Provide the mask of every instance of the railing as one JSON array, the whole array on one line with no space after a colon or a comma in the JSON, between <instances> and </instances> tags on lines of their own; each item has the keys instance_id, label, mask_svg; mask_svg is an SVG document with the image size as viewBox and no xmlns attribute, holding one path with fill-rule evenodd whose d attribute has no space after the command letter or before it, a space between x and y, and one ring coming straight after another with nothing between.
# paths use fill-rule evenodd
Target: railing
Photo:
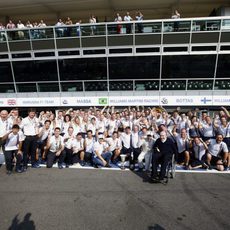
<instances>
[{"instance_id":1,"label":"railing","mask_svg":"<svg viewBox=\"0 0 230 230\"><path fill-rule=\"evenodd\" d=\"M60 86L58 81L53 81L23 82L16 82L16 93L31 92L77 92L100 91L161 91L165 91L169 90L173 91L198 90L230 90L230 78L223 79L209 79L205 80L197 79L161 79L163 80L155 79L146 79L132 80L128 79L120 80L113 80L105 81L107 80L73 81L60 81ZM0 93L15 93L14 83L10 82L6 82L4 83L0 83Z\"/></svg>"},{"instance_id":2,"label":"railing","mask_svg":"<svg viewBox=\"0 0 230 230\"><path fill-rule=\"evenodd\" d=\"M192 18L174 19L154 20L150 20L113 23L115 22L106 23L84 24L77 24L69 26L65 25L57 27L57 26L38 27L34 28L12 29L8 29L0 30L0 41L3 42L8 40L9 41L47 39L59 38L74 37L80 37L99 36L123 34L138 34L142 33L147 34L156 33L169 33L174 32L178 33L183 32L200 32L226 30L230 30L230 17L211 17L209 18Z\"/></svg>"}]
</instances>

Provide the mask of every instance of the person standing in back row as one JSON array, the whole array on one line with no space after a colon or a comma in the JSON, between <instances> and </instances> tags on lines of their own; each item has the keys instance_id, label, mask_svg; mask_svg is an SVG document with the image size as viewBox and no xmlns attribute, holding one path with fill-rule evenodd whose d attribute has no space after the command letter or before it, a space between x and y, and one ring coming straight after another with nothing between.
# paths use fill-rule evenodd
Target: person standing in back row
<instances>
[{"instance_id":1,"label":"person standing in back row","mask_svg":"<svg viewBox=\"0 0 230 230\"><path fill-rule=\"evenodd\" d=\"M37 143L37 139L39 124L38 120L36 117L36 113L34 109L30 109L29 111L28 109L28 116L22 120L21 127L24 133L25 137L23 152L23 159L24 171L26 171L28 166L28 158L30 155L32 168L39 168L41 167L36 160L36 153Z\"/></svg>"}]
</instances>

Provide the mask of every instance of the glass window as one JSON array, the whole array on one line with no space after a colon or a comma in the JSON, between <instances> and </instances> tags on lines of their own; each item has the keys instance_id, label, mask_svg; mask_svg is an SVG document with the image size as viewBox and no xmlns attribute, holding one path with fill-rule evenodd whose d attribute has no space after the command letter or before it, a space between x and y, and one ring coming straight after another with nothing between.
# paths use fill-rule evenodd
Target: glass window
<instances>
[{"instance_id":1,"label":"glass window","mask_svg":"<svg viewBox=\"0 0 230 230\"><path fill-rule=\"evenodd\" d=\"M67 59L59 60L59 66L60 76L61 80L100 80L107 79L107 67L106 58L86 58L82 59Z\"/></svg>"},{"instance_id":2,"label":"glass window","mask_svg":"<svg viewBox=\"0 0 230 230\"><path fill-rule=\"evenodd\" d=\"M158 56L150 56L146 57L140 56L142 57L113 57L109 58L109 74L110 79L142 79L159 78L160 66L160 57Z\"/></svg>"},{"instance_id":3,"label":"glass window","mask_svg":"<svg viewBox=\"0 0 230 230\"><path fill-rule=\"evenodd\" d=\"M213 88L213 80L192 80L188 81L188 90L212 90Z\"/></svg>"},{"instance_id":4,"label":"glass window","mask_svg":"<svg viewBox=\"0 0 230 230\"><path fill-rule=\"evenodd\" d=\"M223 55L219 55L218 59L217 72L216 77L221 78L230 78L230 54L221 54Z\"/></svg>"},{"instance_id":5,"label":"glass window","mask_svg":"<svg viewBox=\"0 0 230 230\"><path fill-rule=\"evenodd\" d=\"M57 65L55 60L41 60L37 61L33 61L13 62L13 66L15 78L16 82L38 81L54 81L58 80L57 73Z\"/></svg>"},{"instance_id":6,"label":"glass window","mask_svg":"<svg viewBox=\"0 0 230 230\"><path fill-rule=\"evenodd\" d=\"M191 26L191 22L189 21L179 21L175 20L175 21L164 22L164 32L183 32L190 31Z\"/></svg>"},{"instance_id":7,"label":"glass window","mask_svg":"<svg viewBox=\"0 0 230 230\"><path fill-rule=\"evenodd\" d=\"M16 85L18 93L19 92L37 92L37 88L35 83L25 83L21 84L18 84Z\"/></svg>"},{"instance_id":8,"label":"glass window","mask_svg":"<svg viewBox=\"0 0 230 230\"><path fill-rule=\"evenodd\" d=\"M128 91L132 91L133 89L133 81L110 81L109 84L109 89L112 91L124 91L122 90Z\"/></svg>"},{"instance_id":9,"label":"glass window","mask_svg":"<svg viewBox=\"0 0 230 230\"><path fill-rule=\"evenodd\" d=\"M62 82L61 85L61 90L63 91L72 92L83 91L83 86L82 82Z\"/></svg>"},{"instance_id":10,"label":"glass window","mask_svg":"<svg viewBox=\"0 0 230 230\"><path fill-rule=\"evenodd\" d=\"M186 81L184 80L185 81L181 80L163 80L161 83L161 90L185 90L186 88Z\"/></svg>"},{"instance_id":11,"label":"glass window","mask_svg":"<svg viewBox=\"0 0 230 230\"><path fill-rule=\"evenodd\" d=\"M195 31L202 31L215 30L219 30L220 28L220 20L201 20L197 21L193 21L192 26L192 30Z\"/></svg>"},{"instance_id":12,"label":"glass window","mask_svg":"<svg viewBox=\"0 0 230 230\"><path fill-rule=\"evenodd\" d=\"M107 81L94 81L90 82L84 82L85 87L85 91L107 91L108 89L107 85Z\"/></svg>"},{"instance_id":13,"label":"glass window","mask_svg":"<svg viewBox=\"0 0 230 230\"><path fill-rule=\"evenodd\" d=\"M177 56L173 55L175 56L163 56L162 67L162 78L213 78L214 76L214 72L216 59L216 55L187 55Z\"/></svg>"},{"instance_id":14,"label":"glass window","mask_svg":"<svg viewBox=\"0 0 230 230\"><path fill-rule=\"evenodd\" d=\"M0 93L14 93L15 91L14 85L12 84L0 84Z\"/></svg>"},{"instance_id":15,"label":"glass window","mask_svg":"<svg viewBox=\"0 0 230 230\"><path fill-rule=\"evenodd\" d=\"M38 83L38 88L39 92L59 92L59 87L58 83Z\"/></svg>"},{"instance_id":16,"label":"glass window","mask_svg":"<svg viewBox=\"0 0 230 230\"><path fill-rule=\"evenodd\" d=\"M230 88L230 81L228 80L216 80L215 83L215 90L229 90Z\"/></svg>"},{"instance_id":17,"label":"glass window","mask_svg":"<svg viewBox=\"0 0 230 230\"><path fill-rule=\"evenodd\" d=\"M152 81L154 80L148 81L150 80L146 81L141 81L137 80L139 81L135 81L135 89L136 91L149 90L159 90L159 81Z\"/></svg>"},{"instance_id":18,"label":"glass window","mask_svg":"<svg viewBox=\"0 0 230 230\"><path fill-rule=\"evenodd\" d=\"M9 62L0 62L0 82L13 82L11 67Z\"/></svg>"}]
</instances>

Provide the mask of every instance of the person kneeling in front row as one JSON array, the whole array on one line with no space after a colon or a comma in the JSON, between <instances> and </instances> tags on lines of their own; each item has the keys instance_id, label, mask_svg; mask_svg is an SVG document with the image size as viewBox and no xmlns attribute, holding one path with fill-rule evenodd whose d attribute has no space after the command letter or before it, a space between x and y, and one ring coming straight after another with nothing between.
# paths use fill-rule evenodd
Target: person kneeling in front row
<instances>
[{"instance_id":1,"label":"person kneeling in front row","mask_svg":"<svg viewBox=\"0 0 230 230\"><path fill-rule=\"evenodd\" d=\"M23 172L22 171L21 167L22 159L22 150L21 152L23 138L20 132L19 131L20 127L16 124L14 124L11 131L6 134L2 139L6 141L5 147L4 149L4 153L6 165L7 174L9 175L12 173L13 167L13 162L14 156L16 159L16 167L15 171L19 173Z\"/></svg>"},{"instance_id":2,"label":"person kneeling in front row","mask_svg":"<svg viewBox=\"0 0 230 230\"><path fill-rule=\"evenodd\" d=\"M96 168L99 166L102 166L110 168L110 162L112 155L112 154L109 150L109 148L108 144L104 141L104 137L103 135L99 135L98 140L94 145L93 148L94 148L93 163Z\"/></svg>"},{"instance_id":3,"label":"person kneeling in front row","mask_svg":"<svg viewBox=\"0 0 230 230\"><path fill-rule=\"evenodd\" d=\"M65 158L64 145L64 138L60 135L61 131L59 127L56 127L54 131L54 135L49 138L47 144L48 153L47 154L47 168L52 168L53 164L58 160L58 165L59 169L62 169L63 167L63 163Z\"/></svg>"}]
</instances>

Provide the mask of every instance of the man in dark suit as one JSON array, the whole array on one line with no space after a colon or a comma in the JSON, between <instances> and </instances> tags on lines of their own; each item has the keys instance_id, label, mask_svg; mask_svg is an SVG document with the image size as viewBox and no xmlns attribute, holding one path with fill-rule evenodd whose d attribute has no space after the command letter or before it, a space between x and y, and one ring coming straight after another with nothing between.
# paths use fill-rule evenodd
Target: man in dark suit
<instances>
[{"instance_id":1,"label":"man in dark suit","mask_svg":"<svg viewBox=\"0 0 230 230\"><path fill-rule=\"evenodd\" d=\"M172 157L172 155L176 153L177 150L176 149L175 144L171 139L167 137L167 135L165 131L161 131L163 132L160 132L160 138L157 139L153 147L152 164L152 174L151 176L153 181L155 182L159 181L163 183L166 172L167 166ZM161 168L159 178L158 177L157 170L159 163L161 164Z\"/></svg>"}]
</instances>

